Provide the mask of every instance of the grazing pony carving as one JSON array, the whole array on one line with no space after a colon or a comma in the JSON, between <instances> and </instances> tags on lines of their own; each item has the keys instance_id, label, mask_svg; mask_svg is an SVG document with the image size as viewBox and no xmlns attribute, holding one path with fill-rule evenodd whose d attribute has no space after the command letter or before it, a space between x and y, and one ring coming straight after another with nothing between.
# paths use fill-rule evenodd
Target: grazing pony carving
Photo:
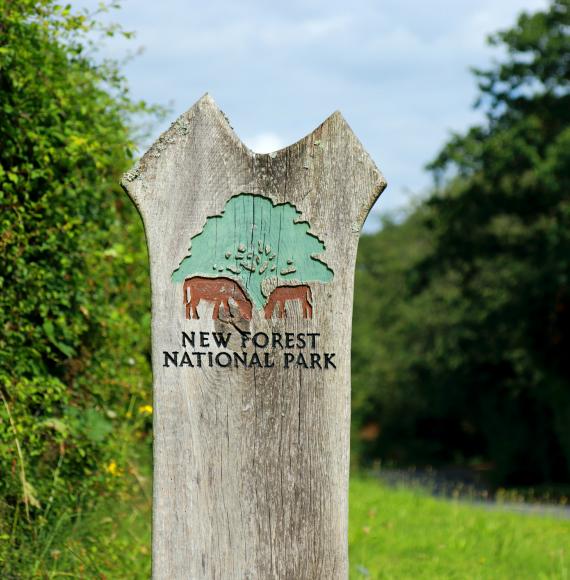
<instances>
[{"instance_id":1,"label":"grazing pony carving","mask_svg":"<svg viewBox=\"0 0 570 580\"><path fill-rule=\"evenodd\" d=\"M252 316L252 304L238 283L229 278L223 277L211 278L200 276L193 276L195 277L186 278L183 285L183 291L186 319L194 318L199 319L197 308L201 300L212 302L214 305L212 319L219 319L220 308L222 305L227 317L232 317L230 309L229 300L232 299L235 303L242 317L247 320L251 320Z\"/></svg>"},{"instance_id":2,"label":"grazing pony carving","mask_svg":"<svg viewBox=\"0 0 570 580\"><path fill-rule=\"evenodd\" d=\"M269 319L272 317L275 307L278 306L278 318L282 318L286 317L285 303L288 301L297 300L301 302L304 318L312 318L313 313L311 288L307 285L299 285L295 286L280 286L274 289L270 295L264 310L265 318Z\"/></svg>"}]
</instances>

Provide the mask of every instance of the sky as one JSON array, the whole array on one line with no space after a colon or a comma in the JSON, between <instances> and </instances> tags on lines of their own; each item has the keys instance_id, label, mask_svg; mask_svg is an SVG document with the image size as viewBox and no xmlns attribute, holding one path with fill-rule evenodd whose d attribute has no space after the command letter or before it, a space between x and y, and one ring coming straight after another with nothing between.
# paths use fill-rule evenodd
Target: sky
<instances>
[{"instance_id":1,"label":"sky","mask_svg":"<svg viewBox=\"0 0 570 580\"><path fill-rule=\"evenodd\" d=\"M171 106L170 119L152 130L155 137L206 92L212 95L244 143L256 152L271 152L302 139L336 110L340 110L389 183L364 227L371 232L380 224L380 216L399 213L428 191L432 180L423 167L432 159L453 132L460 132L483 118L472 107L478 91L470 67L486 68L502 54L486 45L486 35L513 25L519 12L545 8L547 0L295 0L262 2L258 0L211 0L202 3L189 0L123 0L121 9L110 18L136 34L134 40L111 39L101 53L123 59L128 53L139 53L123 67L134 98ZM95 9L97 0L77 0L74 5Z\"/></svg>"}]
</instances>

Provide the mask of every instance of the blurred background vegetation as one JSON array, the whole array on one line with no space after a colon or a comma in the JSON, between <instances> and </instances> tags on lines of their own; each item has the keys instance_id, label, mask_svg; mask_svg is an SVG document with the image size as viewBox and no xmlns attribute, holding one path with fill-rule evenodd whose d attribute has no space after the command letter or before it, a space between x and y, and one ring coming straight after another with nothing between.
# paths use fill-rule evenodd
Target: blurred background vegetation
<instances>
[{"instance_id":1,"label":"blurred background vegetation","mask_svg":"<svg viewBox=\"0 0 570 580\"><path fill-rule=\"evenodd\" d=\"M97 35L127 34L118 27L99 25L99 14L79 12L50 0L0 0L0 574L2 578L56 577L141 578L148 576L151 401L148 264L140 218L118 185L120 175L132 165L139 127L162 111L132 99L117 63L95 59L92 42ZM490 70L475 71L485 123L451 139L430 165L434 178L433 191L397 220L386 219L378 232L361 238L356 279L353 348L353 468L376 465L458 467L484 472L494 486L566 485L570 480L570 295L570 1L553 0L544 11L522 16L512 28L489 39L504 50L505 58ZM370 506L354 508L354 517L371 518ZM419 574L394 568L395 577ZM392 496L395 506L413 500ZM453 527L458 514L450 514L446 526ZM350 541L365 542L355 532ZM481 536L491 533L482 523Z\"/></svg>"},{"instance_id":2,"label":"blurred background vegetation","mask_svg":"<svg viewBox=\"0 0 570 580\"><path fill-rule=\"evenodd\" d=\"M434 191L401 222L386 222L380 233L362 238L357 273L353 348L355 440L360 439L357 458L382 458L403 463L476 464L487 469L494 483L505 485L570 482L570 116L570 2L557 0L544 12L522 16L512 29L496 34L489 41L503 48L507 58L489 71L474 71L479 85L478 105L486 114L486 122L452 138L429 166L434 175Z\"/></svg>"}]
</instances>

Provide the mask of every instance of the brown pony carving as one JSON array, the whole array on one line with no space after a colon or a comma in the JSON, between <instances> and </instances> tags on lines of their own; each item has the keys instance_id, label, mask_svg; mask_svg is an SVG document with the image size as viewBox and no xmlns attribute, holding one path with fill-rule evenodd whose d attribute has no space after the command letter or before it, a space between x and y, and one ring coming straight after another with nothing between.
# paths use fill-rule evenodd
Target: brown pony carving
<instances>
[{"instance_id":1,"label":"brown pony carving","mask_svg":"<svg viewBox=\"0 0 570 580\"><path fill-rule=\"evenodd\" d=\"M232 317L228 300L232 299L235 303L242 317L247 320L251 320L252 316L252 304L238 283L231 279L225 277L211 278L199 276L195 276L186 279L183 286L183 290L186 319L199 318L197 308L201 300L212 302L214 305L212 319L219 319L220 307L222 305L227 316Z\"/></svg>"},{"instance_id":2,"label":"brown pony carving","mask_svg":"<svg viewBox=\"0 0 570 580\"><path fill-rule=\"evenodd\" d=\"M265 318L269 319L272 317L275 307L278 306L278 317L283 319L286 315L285 304L287 301L298 300L301 302L304 318L312 318L313 313L311 288L307 285L300 285L296 286L280 286L274 289L270 295L264 310Z\"/></svg>"}]
</instances>

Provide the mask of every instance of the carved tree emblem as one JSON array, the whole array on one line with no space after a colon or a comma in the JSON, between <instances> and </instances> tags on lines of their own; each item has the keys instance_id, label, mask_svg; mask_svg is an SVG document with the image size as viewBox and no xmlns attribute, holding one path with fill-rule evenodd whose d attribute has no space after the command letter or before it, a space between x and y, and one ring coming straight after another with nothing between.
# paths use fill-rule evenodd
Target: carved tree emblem
<instances>
[{"instance_id":1,"label":"carved tree emblem","mask_svg":"<svg viewBox=\"0 0 570 580\"><path fill-rule=\"evenodd\" d=\"M172 275L173 282L183 282L184 300L187 318L198 317L196 307L201 298L214 303L214 318L218 317L221 305L230 316L229 298L233 301L244 318L251 319L251 302L258 310L265 309L265 318L271 318L276 306L279 318L286 315L285 302L293 300L300 300L304 318L311 318L313 310L311 290L307 283L312 282L328 283L333 279L333 272L320 256L325 250L324 242L311 232L309 223L300 219L301 213L292 203L276 204L267 197L246 193L241 193L229 199L220 215L208 217L202 231L191 238L189 252ZM249 314L244 303L251 300Z\"/></svg>"}]
</instances>

